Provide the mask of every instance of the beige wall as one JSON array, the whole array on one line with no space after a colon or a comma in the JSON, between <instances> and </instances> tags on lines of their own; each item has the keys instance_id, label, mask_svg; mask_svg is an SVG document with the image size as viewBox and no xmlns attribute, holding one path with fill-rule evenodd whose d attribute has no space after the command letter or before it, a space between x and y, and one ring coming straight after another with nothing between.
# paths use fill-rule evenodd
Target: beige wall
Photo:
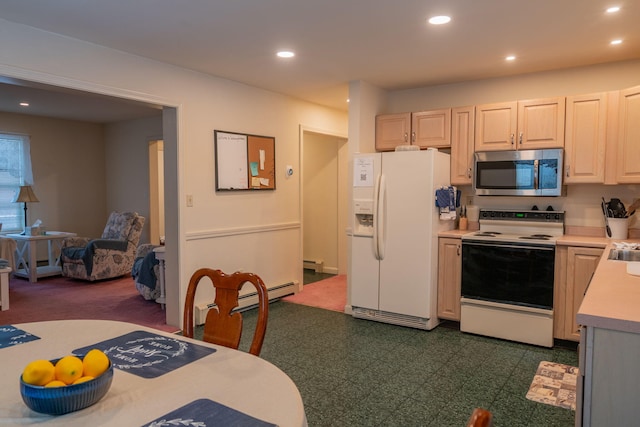
<instances>
[{"instance_id":1,"label":"beige wall","mask_svg":"<svg viewBox=\"0 0 640 427\"><path fill-rule=\"evenodd\" d=\"M373 123L376 114L419 111L433 109L556 96L563 96L617 90L640 85L640 60L553 71L510 77L396 91L384 91L380 94L379 89L363 83L351 86L350 121L352 114L358 115L360 122ZM640 185L623 185L609 186L592 184L567 186L567 197L547 198L515 197L473 197L473 203L486 208L506 208L529 209L535 204L542 210L551 205L555 210L566 210L566 225L573 226L602 228L604 234L604 220L600 207L601 196L608 200L613 197L619 198L627 205L640 196ZM365 137L359 139L357 147L363 152L374 151L373 136L360 130ZM376 102L353 103L354 96L360 93ZM640 221L637 215L631 219L631 228L640 228ZM471 187L463 187L464 201L471 193ZM352 111L352 107L358 107L358 111Z\"/></svg>"},{"instance_id":2,"label":"beige wall","mask_svg":"<svg viewBox=\"0 0 640 427\"><path fill-rule=\"evenodd\" d=\"M324 272L335 274L339 273L339 256L340 234L344 234L344 228L340 229L339 225L340 205L344 204L346 200L341 199L340 185L346 171L341 169L339 152L346 143L346 139L309 132L305 132L303 146L303 230L304 234L303 243L303 260L316 261L322 260L324 264Z\"/></svg>"},{"instance_id":3,"label":"beige wall","mask_svg":"<svg viewBox=\"0 0 640 427\"><path fill-rule=\"evenodd\" d=\"M145 243L150 242L149 215L150 210L149 157L148 143L153 140L162 139L162 115L110 124L105 126L105 159L107 167L105 172L106 190L105 197L108 210L129 211L135 211L145 217L145 224L140 242Z\"/></svg>"},{"instance_id":4,"label":"beige wall","mask_svg":"<svg viewBox=\"0 0 640 427\"><path fill-rule=\"evenodd\" d=\"M34 180L34 191L40 202L28 204L29 224L40 218L47 230L70 231L83 236L99 236L102 232L106 218L107 205L106 198L104 127L99 124L8 113L0 113L0 131L26 134L30 136L32 165Z\"/></svg>"},{"instance_id":5,"label":"beige wall","mask_svg":"<svg viewBox=\"0 0 640 427\"><path fill-rule=\"evenodd\" d=\"M3 48L0 52L0 75L73 88L168 106L177 113L169 119L163 117L163 125L177 128L176 136L163 134L165 145L165 175L168 292L167 313L170 324L180 324L186 286L191 275L197 268L207 266L229 271L243 270L258 273L269 287L302 280L302 243L300 209L300 178L285 180L285 164L300 170L299 128L305 126L338 135L347 135L348 118L346 113L297 100L275 93L150 60L0 19ZM214 130L224 130L276 137L276 190L265 192L215 192ZM197 302L210 301L211 293L203 292L197 295ZM186 195L193 195L193 207L186 207ZM109 195L110 203L119 204L121 200Z\"/></svg>"},{"instance_id":6,"label":"beige wall","mask_svg":"<svg viewBox=\"0 0 640 427\"><path fill-rule=\"evenodd\" d=\"M640 84L640 60L635 60L584 67L566 69L501 78L481 80L461 83L387 92L387 102L384 113L421 111L427 109L464 106L470 105L556 96L564 96L622 89Z\"/></svg>"}]
</instances>

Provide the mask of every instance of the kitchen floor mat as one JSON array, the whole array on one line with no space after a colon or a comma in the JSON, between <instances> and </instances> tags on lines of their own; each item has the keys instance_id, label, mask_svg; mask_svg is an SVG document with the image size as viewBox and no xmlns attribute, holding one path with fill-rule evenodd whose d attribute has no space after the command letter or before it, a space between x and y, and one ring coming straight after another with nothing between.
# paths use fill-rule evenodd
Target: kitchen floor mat
<instances>
[{"instance_id":1,"label":"kitchen floor mat","mask_svg":"<svg viewBox=\"0 0 640 427\"><path fill-rule=\"evenodd\" d=\"M579 372L578 368L563 364L545 361L541 361L539 365L528 392L527 391L526 398L533 401L573 410L576 408L576 383Z\"/></svg>"}]
</instances>

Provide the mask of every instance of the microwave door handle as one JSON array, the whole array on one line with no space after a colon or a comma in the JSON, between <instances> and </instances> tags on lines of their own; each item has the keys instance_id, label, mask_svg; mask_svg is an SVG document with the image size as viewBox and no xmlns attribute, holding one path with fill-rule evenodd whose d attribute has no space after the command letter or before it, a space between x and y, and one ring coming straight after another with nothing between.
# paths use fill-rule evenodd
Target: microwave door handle
<instances>
[{"instance_id":1,"label":"microwave door handle","mask_svg":"<svg viewBox=\"0 0 640 427\"><path fill-rule=\"evenodd\" d=\"M539 168L539 160L535 159L537 160L534 160L534 189L538 190L539 188L539 178L538 174Z\"/></svg>"}]
</instances>

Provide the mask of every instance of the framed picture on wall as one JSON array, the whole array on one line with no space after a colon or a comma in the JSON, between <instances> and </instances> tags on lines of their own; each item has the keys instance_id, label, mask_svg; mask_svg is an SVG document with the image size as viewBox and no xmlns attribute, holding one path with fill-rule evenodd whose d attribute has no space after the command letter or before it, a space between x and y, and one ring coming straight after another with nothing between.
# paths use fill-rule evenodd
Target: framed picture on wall
<instances>
[{"instance_id":1,"label":"framed picture on wall","mask_svg":"<svg viewBox=\"0 0 640 427\"><path fill-rule=\"evenodd\" d=\"M275 137L255 135L233 132L214 130L216 177L216 191L270 190L274 190L276 186L275 179Z\"/></svg>"}]
</instances>

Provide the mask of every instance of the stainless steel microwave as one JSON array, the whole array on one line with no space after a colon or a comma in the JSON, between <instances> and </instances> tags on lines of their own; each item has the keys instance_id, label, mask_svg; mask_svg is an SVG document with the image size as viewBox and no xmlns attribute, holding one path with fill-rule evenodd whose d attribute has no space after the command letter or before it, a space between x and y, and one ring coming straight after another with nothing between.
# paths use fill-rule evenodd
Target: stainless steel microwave
<instances>
[{"instance_id":1,"label":"stainless steel microwave","mask_svg":"<svg viewBox=\"0 0 640 427\"><path fill-rule=\"evenodd\" d=\"M473 186L476 195L503 196L563 196L562 174L563 166L563 149L542 149L540 150L497 151L475 153Z\"/></svg>"}]
</instances>

